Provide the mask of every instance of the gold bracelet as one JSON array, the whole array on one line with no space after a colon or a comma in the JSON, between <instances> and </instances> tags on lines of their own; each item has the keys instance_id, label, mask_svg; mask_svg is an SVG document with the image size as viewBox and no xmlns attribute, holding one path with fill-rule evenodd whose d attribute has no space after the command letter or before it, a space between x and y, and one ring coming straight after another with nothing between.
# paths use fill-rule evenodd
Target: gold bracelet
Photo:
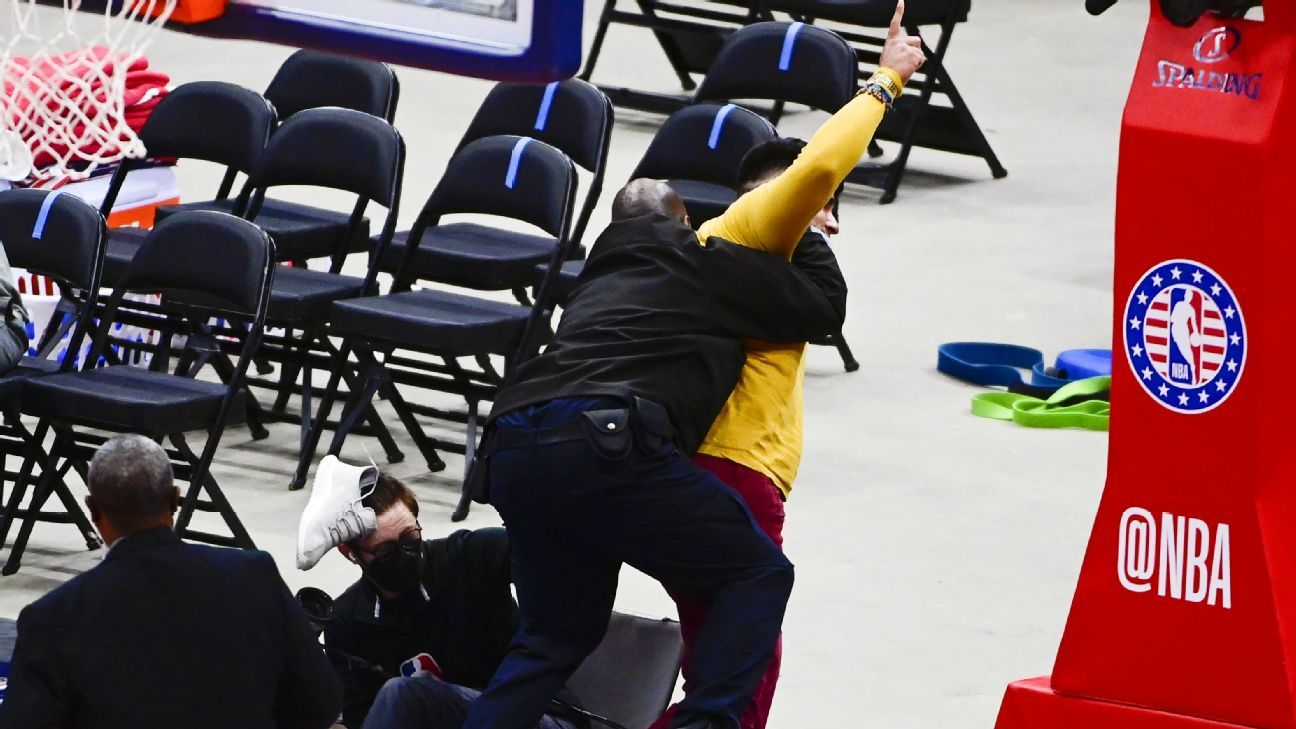
<instances>
[{"instance_id":1,"label":"gold bracelet","mask_svg":"<svg viewBox=\"0 0 1296 729\"><path fill-rule=\"evenodd\" d=\"M887 110L891 109L893 105L893 99L881 85L874 83L870 83L858 91L856 95L867 95L874 98L884 105Z\"/></svg>"},{"instance_id":2,"label":"gold bracelet","mask_svg":"<svg viewBox=\"0 0 1296 729\"><path fill-rule=\"evenodd\" d=\"M902 89L890 75L879 71L873 74L866 83L880 85L893 99L899 97L902 93Z\"/></svg>"}]
</instances>

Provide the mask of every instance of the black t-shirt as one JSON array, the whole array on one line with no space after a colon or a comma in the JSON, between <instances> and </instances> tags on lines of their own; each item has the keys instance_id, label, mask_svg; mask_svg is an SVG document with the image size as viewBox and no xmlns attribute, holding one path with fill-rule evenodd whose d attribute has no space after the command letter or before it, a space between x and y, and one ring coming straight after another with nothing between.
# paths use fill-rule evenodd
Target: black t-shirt
<instances>
[{"instance_id":1,"label":"black t-shirt","mask_svg":"<svg viewBox=\"0 0 1296 729\"><path fill-rule=\"evenodd\" d=\"M781 258L713 237L700 246L693 230L671 218L654 214L611 224L598 239L571 295L554 337L543 354L519 366L495 399L491 417L557 398L609 396L628 400L637 395L663 404L669 412L683 450L694 452L734 387L745 359L741 339L796 342L819 338L839 331L844 317L844 296L837 302L827 297L818 282Z\"/></svg>"}]
</instances>

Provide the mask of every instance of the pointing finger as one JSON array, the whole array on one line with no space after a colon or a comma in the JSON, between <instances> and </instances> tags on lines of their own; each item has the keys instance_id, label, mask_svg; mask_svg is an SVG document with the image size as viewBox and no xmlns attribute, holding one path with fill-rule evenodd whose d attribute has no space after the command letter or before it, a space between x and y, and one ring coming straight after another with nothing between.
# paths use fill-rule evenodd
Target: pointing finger
<instances>
[{"instance_id":1,"label":"pointing finger","mask_svg":"<svg viewBox=\"0 0 1296 729\"><path fill-rule=\"evenodd\" d=\"M903 36L902 21L905 9L905 5L904 0L899 0L896 7L896 10L891 21L888 33L888 38L897 38Z\"/></svg>"}]
</instances>

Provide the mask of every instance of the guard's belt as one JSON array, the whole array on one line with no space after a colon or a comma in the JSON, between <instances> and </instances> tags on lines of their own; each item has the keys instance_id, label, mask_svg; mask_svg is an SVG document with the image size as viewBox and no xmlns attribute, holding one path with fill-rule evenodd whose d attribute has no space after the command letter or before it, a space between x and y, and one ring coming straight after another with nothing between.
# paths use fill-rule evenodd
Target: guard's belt
<instances>
[{"instance_id":1,"label":"guard's belt","mask_svg":"<svg viewBox=\"0 0 1296 729\"><path fill-rule=\"evenodd\" d=\"M1004 386L1010 392L1046 398L1060 388L1076 380L1110 374L1110 353L1105 350L1070 350L1059 355L1056 368L1046 367L1044 356L1039 350L1018 345L980 342L953 342L939 346L937 368L940 372L974 384L990 386ZM1029 370L1031 374L1029 383L1022 378L1022 370ZM1108 364L1104 371L1104 356Z\"/></svg>"},{"instance_id":2,"label":"guard's belt","mask_svg":"<svg viewBox=\"0 0 1296 729\"><path fill-rule=\"evenodd\" d=\"M522 428L498 428L494 430L494 443L491 452L496 452L513 449L535 447L585 439L585 431L580 421L552 427L536 429Z\"/></svg>"}]
</instances>

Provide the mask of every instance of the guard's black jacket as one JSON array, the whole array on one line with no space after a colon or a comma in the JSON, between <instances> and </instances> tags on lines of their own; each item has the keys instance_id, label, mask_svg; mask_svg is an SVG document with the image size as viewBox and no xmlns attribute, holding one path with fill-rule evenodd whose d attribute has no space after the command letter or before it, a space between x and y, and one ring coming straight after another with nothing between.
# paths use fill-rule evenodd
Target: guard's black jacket
<instances>
[{"instance_id":1,"label":"guard's black jacket","mask_svg":"<svg viewBox=\"0 0 1296 729\"><path fill-rule=\"evenodd\" d=\"M609 396L627 399L638 395L666 406L685 452L694 452L734 387L744 360L741 339L795 342L816 339L839 331L844 318L844 297L827 297L819 283L779 257L714 238L699 246L695 232L674 219L654 214L611 224L598 239L571 295L554 337L543 354L519 366L495 400L491 418L533 404L559 398Z\"/></svg>"}]
</instances>

